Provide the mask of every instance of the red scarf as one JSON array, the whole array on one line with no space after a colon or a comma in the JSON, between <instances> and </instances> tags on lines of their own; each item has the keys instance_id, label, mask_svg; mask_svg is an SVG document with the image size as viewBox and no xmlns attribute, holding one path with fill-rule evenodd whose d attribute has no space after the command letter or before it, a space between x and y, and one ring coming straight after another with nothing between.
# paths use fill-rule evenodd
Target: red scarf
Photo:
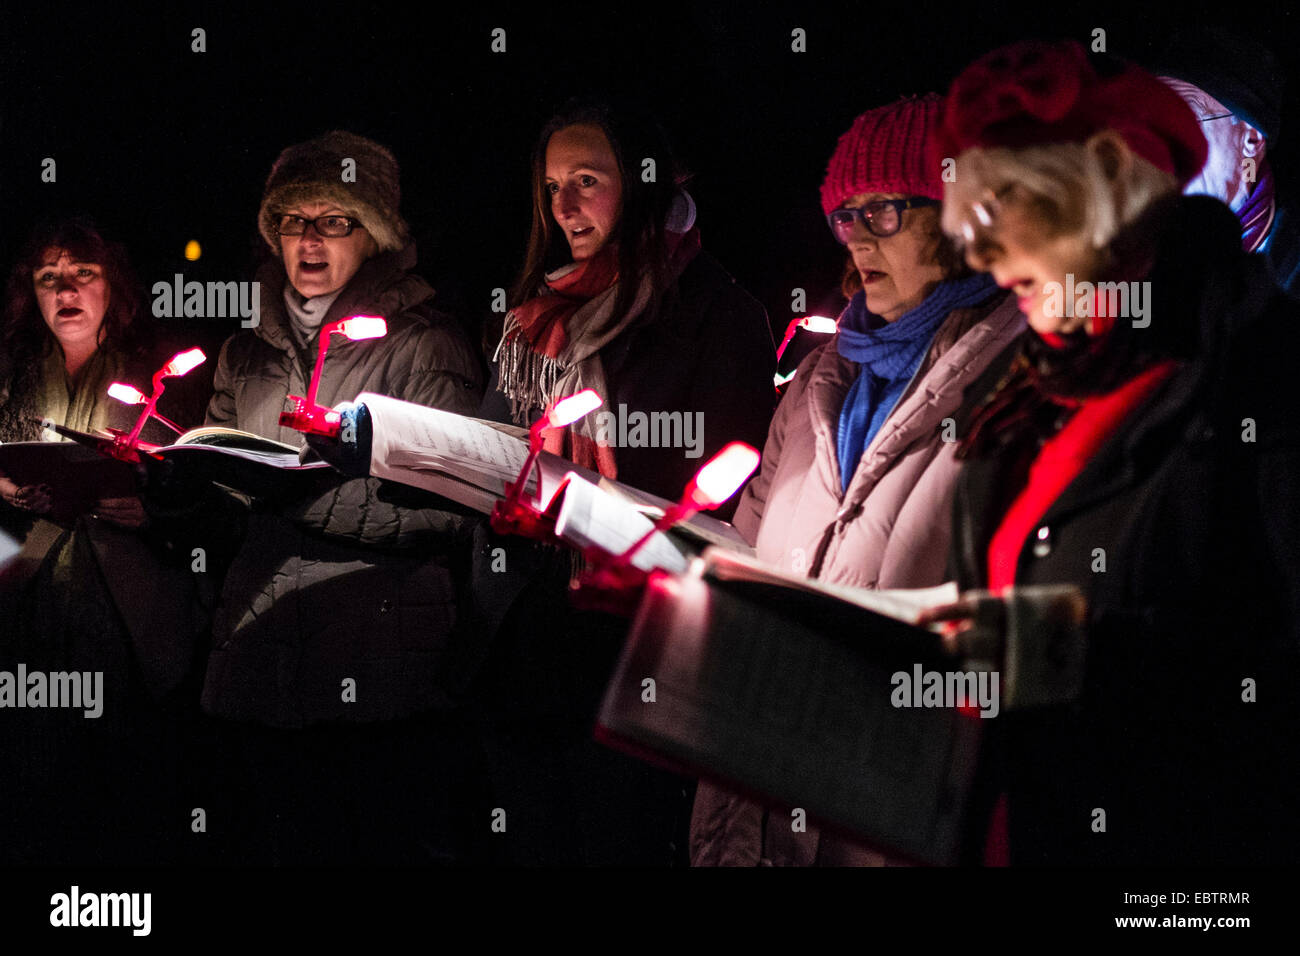
<instances>
[{"instance_id":1,"label":"red scarf","mask_svg":"<svg viewBox=\"0 0 1300 956\"><path fill-rule=\"evenodd\" d=\"M614 285L618 278L617 247L612 243L608 243L593 256L576 264L572 270L546 282L547 294L537 295L513 310L522 333L536 352L557 360L569 342L568 322L579 308Z\"/></svg>"},{"instance_id":2,"label":"red scarf","mask_svg":"<svg viewBox=\"0 0 1300 956\"><path fill-rule=\"evenodd\" d=\"M609 403L612 397L601 359L601 350L640 319L651 298L650 278L643 276L633 302L624 316L613 315L619 280L617 247L609 243L590 258L550 274L539 293L513 310L507 318L506 329L497 351L500 390L510 398L512 413L520 425L530 412L590 387ZM593 413L561 429L544 432L545 449L612 479L618 477L614 447L597 441L597 416ZM686 233L666 232L673 276L679 275L701 249L698 230L692 226Z\"/></svg>"}]
</instances>

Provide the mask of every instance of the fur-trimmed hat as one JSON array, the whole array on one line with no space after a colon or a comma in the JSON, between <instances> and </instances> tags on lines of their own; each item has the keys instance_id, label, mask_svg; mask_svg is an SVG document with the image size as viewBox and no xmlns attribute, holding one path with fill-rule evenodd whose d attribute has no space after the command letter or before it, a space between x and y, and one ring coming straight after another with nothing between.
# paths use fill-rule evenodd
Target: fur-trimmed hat
<instances>
[{"instance_id":1,"label":"fur-trimmed hat","mask_svg":"<svg viewBox=\"0 0 1300 956\"><path fill-rule=\"evenodd\" d=\"M409 227L400 214L400 168L392 153L380 144L347 131L331 131L306 142L287 147L275 161L265 186L258 221L261 234L277 256L281 252L277 228L279 216L290 207L307 202L329 202L358 219L375 240L381 252L401 250L410 240Z\"/></svg>"}]
</instances>

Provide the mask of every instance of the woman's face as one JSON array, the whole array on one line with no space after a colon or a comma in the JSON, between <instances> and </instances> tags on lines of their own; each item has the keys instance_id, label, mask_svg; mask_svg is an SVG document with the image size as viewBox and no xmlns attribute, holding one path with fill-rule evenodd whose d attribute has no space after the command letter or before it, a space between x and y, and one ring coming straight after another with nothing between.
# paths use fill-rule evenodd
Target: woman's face
<instances>
[{"instance_id":1,"label":"woman's face","mask_svg":"<svg viewBox=\"0 0 1300 956\"><path fill-rule=\"evenodd\" d=\"M846 244L861 279L868 310L890 322L919 305L943 278L943 271L936 259L935 234L937 230L938 206L903 209L899 232L883 237L875 236L859 222L854 224L853 232ZM858 208L870 202L885 199L905 199L905 194L857 194L842 203L841 207Z\"/></svg>"},{"instance_id":2,"label":"woman's face","mask_svg":"<svg viewBox=\"0 0 1300 956\"><path fill-rule=\"evenodd\" d=\"M1030 326L1040 334L1072 332L1088 324L1091 304L1079 294L1073 302L1065 302L1066 293L1080 283L1097 281L1103 258L1080 229L1060 229L1060 223L1081 223L1083 198L1078 189L1072 192L1069 209L1061 209L1012 182L988 191L979 208L966 209L965 228L966 255L969 265L976 270L989 272L1000 287L1013 290Z\"/></svg>"},{"instance_id":3,"label":"woman's face","mask_svg":"<svg viewBox=\"0 0 1300 956\"><path fill-rule=\"evenodd\" d=\"M622 184L617 160L608 139L599 126L580 124L563 128L552 135L547 145L545 161L545 187L551 198L551 210L557 224L564 233L575 261L585 260L596 254L609 241L618 223L621 210Z\"/></svg>"},{"instance_id":4,"label":"woman's face","mask_svg":"<svg viewBox=\"0 0 1300 956\"><path fill-rule=\"evenodd\" d=\"M50 247L43 252L41 264L35 271L33 277L36 299L45 322L66 352L69 347L94 348L98 345L100 331L110 300L110 288L101 264L80 261L64 248Z\"/></svg>"},{"instance_id":5,"label":"woman's face","mask_svg":"<svg viewBox=\"0 0 1300 956\"><path fill-rule=\"evenodd\" d=\"M301 236L280 236L282 257L290 283L305 298L334 293L346 286L364 262L377 251L376 243L364 227L357 224L348 235L340 237L322 237L313 226L308 226ZM345 211L328 202L310 202L297 205L285 210L281 217L295 216L308 220L326 216L348 216Z\"/></svg>"}]
</instances>

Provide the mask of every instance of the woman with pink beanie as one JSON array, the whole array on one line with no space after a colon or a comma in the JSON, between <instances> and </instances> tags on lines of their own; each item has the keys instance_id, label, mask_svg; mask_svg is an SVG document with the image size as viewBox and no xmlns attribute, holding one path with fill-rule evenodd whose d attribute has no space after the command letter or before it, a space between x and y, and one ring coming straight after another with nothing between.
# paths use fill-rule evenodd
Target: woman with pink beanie
<instances>
[{"instance_id":1,"label":"woman with pink beanie","mask_svg":"<svg viewBox=\"0 0 1300 956\"><path fill-rule=\"evenodd\" d=\"M1014 301L985 275L970 272L940 229L941 164L928 158L938 122L940 97L929 93L862 113L838 142L821 189L822 206L835 239L849 249L860 286L839 319L837 335L803 360L769 430L759 474L744 491L734 520L765 562L830 583L867 588L920 588L945 581L954 488L959 466L954 458L953 425L967 389L1025 325ZM812 827L795 833L789 816L704 782L697 792L691 827L692 865L832 865L881 863L883 857Z\"/></svg>"}]
</instances>

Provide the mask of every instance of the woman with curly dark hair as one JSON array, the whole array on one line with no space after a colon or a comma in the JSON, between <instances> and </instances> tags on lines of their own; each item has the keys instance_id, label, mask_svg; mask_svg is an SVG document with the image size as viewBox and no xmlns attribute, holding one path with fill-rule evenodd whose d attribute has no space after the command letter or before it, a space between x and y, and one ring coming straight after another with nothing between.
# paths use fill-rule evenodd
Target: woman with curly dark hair
<instances>
[{"instance_id":1,"label":"woman with curly dark hair","mask_svg":"<svg viewBox=\"0 0 1300 956\"><path fill-rule=\"evenodd\" d=\"M48 514L58 505L41 484L21 486L0 475L0 523L25 538L24 559L0 592L0 670L94 675L86 709L15 709L0 727L0 863L158 862L184 832L166 822L179 799L183 685L202 623L193 602L194 575L168 561L137 495L100 499L91 515ZM151 374L167 358L167 350L138 311L141 299L124 250L84 219L43 224L34 231L10 274L0 330L0 442L63 440L40 425L42 417L86 433L110 427L131 428L138 410L108 397L107 386L120 380L148 390ZM144 438L164 442L170 433L151 422ZM174 404L165 413L185 425L195 422Z\"/></svg>"},{"instance_id":2,"label":"woman with curly dark hair","mask_svg":"<svg viewBox=\"0 0 1300 956\"><path fill-rule=\"evenodd\" d=\"M9 276L0 328L0 441L60 440L53 432L42 433L41 417L80 431L93 432L111 425L130 427L135 411L107 397L107 388L112 382L142 378L146 384L152 371L152 330L137 317L141 297L122 245L106 239L88 219L73 219L43 224L34 230ZM3 523L11 529L52 506L47 489L37 484L21 487L0 474ZM96 513L123 526L138 526L145 518L136 498L103 500Z\"/></svg>"}]
</instances>

